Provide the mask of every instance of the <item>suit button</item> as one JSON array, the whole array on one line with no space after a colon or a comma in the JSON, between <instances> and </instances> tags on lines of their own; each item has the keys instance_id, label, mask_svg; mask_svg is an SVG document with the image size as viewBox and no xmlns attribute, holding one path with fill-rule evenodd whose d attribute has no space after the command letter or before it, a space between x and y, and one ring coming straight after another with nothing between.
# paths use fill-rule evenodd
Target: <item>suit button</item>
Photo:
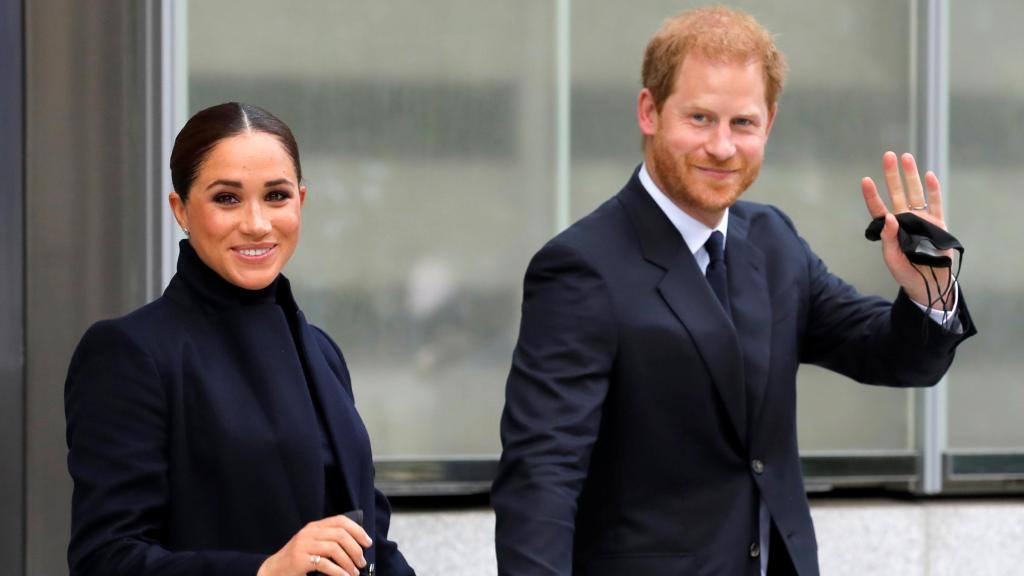
<instances>
[{"instance_id":1,"label":"suit button","mask_svg":"<svg viewBox=\"0 0 1024 576\"><path fill-rule=\"evenodd\" d=\"M751 558L758 558L760 555L760 545L756 542L751 544L749 550L749 554Z\"/></svg>"},{"instance_id":2,"label":"suit button","mask_svg":"<svg viewBox=\"0 0 1024 576\"><path fill-rule=\"evenodd\" d=\"M764 463L758 459L754 459L752 462L752 467L753 471L757 474L762 474L764 470Z\"/></svg>"}]
</instances>

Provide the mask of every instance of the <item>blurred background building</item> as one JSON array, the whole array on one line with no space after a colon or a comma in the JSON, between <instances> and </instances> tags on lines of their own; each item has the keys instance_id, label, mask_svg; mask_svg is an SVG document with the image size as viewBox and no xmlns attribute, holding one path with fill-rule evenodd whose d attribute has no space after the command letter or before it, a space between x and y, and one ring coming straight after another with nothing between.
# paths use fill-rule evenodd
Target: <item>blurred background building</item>
<instances>
[{"instance_id":1,"label":"blurred background building","mask_svg":"<svg viewBox=\"0 0 1024 576\"><path fill-rule=\"evenodd\" d=\"M169 150L176 132L192 112L233 99L266 107L291 125L300 144L308 193L301 246L286 271L307 316L339 341L351 366L358 405L374 442L379 482L393 496L434 497L486 493L499 453L498 424L506 375L517 332L522 278L528 259L546 240L616 192L642 157L634 113L643 47L664 18L699 2L654 0L393 0L370 2L346 0L0 0L0 174L0 553L7 575L65 574L71 484L65 468L63 381L71 351L89 323L130 311L157 296L173 272L179 232L167 208ZM1024 72L1021 67L1023 4L1015 0L729 1L750 11L775 34L792 67L761 177L745 198L781 206L832 270L867 292L893 298L897 287L862 232L868 221L859 190L861 176L880 177L883 150L910 151L942 178L949 225L967 247L961 278L981 333L960 350L956 364L938 388L920 391L873 389L809 366L800 373L800 438L809 490L821 493L848 488L882 489L911 497L1024 492L1024 353L1024 268L1015 249L1024 202ZM432 510L397 516L396 527L412 543L429 526L438 546L452 545L459 531L484 532L460 543L462 557L484 558L466 574L493 574L489 512ZM885 525L899 537L922 521L910 516Z\"/></svg>"}]
</instances>

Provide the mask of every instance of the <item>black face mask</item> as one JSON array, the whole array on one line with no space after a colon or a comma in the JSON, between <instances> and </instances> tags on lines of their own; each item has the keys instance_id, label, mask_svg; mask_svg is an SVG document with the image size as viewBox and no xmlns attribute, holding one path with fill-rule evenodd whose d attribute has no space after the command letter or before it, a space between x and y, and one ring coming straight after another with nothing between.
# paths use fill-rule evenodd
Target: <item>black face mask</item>
<instances>
[{"instance_id":1,"label":"black face mask","mask_svg":"<svg viewBox=\"0 0 1024 576\"><path fill-rule=\"evenodd\" d=\"M909 212L895 214L899 226L897 239L901 250L910 262L922 266L930 267L932 278L939 290L936 299L932 300L930 284L922 271L917 270L925 284L929 301L928 306L932 307L940 301L946 309L947 300L954 285L952 278L945 290L941 288L938 277L935 273L934 268L951 268L952 259L941 252L949 249L956 250L959 254L957 271L953 274L953 278L959 276L963 258L964 248L956 238L941 228ZM865 237L873 242L881 239L880 235L886 219L882 216L872 220L865 231Z\"/></svg>"},{"instance_id":2,"label":"black face mask","mask_svg":"<svg viewBox=\"0 0 1024 576\"><path fill-rule=\"evenodd\" d=\"M950 268L952 264L952 259L941 252L950 249L958 251L962 260L964 249L960 242L953 235L933 224L909 212L895 214L899 224L898 239L900 249L912 263L920 265L941 268ZM865 238L874 241L880 240L880 233L884 226L885 221L884 216L876 218L870 223L865 231Z\"/></svg>"}]
</instances>

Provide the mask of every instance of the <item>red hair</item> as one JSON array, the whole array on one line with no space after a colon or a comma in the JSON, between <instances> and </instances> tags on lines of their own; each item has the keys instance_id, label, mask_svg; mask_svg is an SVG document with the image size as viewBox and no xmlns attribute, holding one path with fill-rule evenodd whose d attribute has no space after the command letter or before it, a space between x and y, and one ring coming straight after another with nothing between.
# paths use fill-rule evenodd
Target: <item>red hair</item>
<instances>
[{"instance_id":1,"label":"red hair","mask_svg":"<svg viewBox=\"0 0 1024 576\"><path fill-rule=\"evenodd\" d=\"M760 62L764 73L766 104L771 110L781 94L788 66L784 57L775 44L772 35L747 12L720 6L714 6L683 12L666 21L650 40L645 51L642 69L642 85L651 92L658 112L673 91L678 69L688 54L697 54L713 61L730 62Z\"/></svg>"}]
</instances>

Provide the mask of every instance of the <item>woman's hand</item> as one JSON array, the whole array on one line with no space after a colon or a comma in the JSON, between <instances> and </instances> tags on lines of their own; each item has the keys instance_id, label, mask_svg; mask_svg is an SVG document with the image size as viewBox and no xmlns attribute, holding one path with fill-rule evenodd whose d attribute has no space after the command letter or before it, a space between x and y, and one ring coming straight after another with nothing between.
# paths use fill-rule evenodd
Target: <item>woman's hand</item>
<instances>
[{"instance_id":1,"label":"woman's hand","mask_svg":"<svg viewBox=\"0 0 1024 576\"><path fill-rule=\"evenodd\" d=\"M294 535L284 547L265 561L258 571L257 576L303 576L310 572L318 572L331 576L358 575L359 569L366 566L363 549L371 546L372 540L360 526L349 518L339 515L311 522Z\"/></svg>"}]
</instances>

